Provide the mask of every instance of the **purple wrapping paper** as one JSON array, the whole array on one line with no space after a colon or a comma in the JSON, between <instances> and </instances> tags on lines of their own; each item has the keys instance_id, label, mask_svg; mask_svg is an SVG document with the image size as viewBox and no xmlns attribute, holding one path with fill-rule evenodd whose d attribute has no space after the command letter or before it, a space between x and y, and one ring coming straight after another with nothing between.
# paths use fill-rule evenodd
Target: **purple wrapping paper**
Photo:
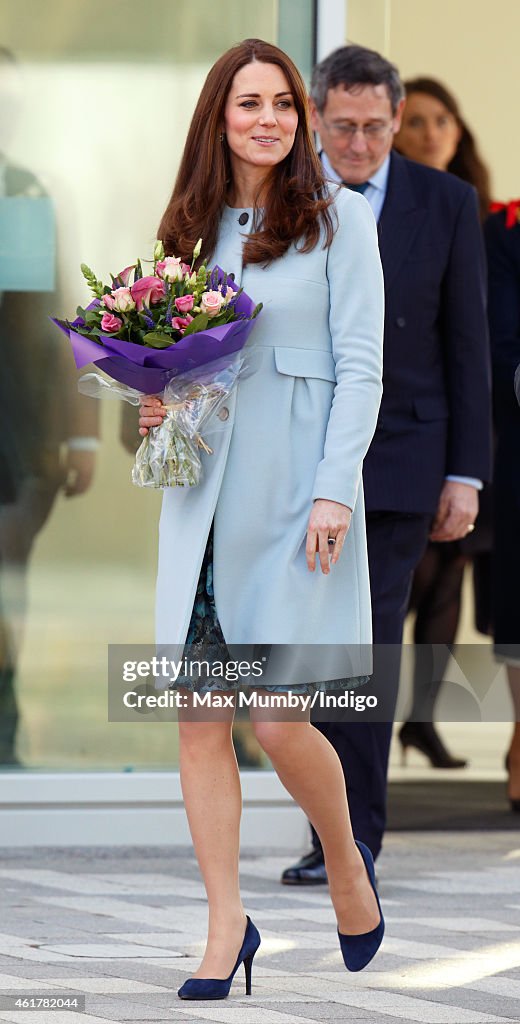
<instances>
[{"instance_id":1,"label":"purple wrapping paper","mask_svg":"<svg viewBox=\"0 0 520 1024\"><path fill-rule=\"evenodd\" d=\"M76 332L73 328L84 324L80 317L69 326L66 322L55 318L49 318L70 339L77 368L93 363L115 380L146 394L161 392L172 377L184 372L188 372L213 361L240 351L245 344L255 320L239 321L206 330L183 338L166 349L155 349L103 335L103 345L98 344L90 338ZM243 292L237 300L235 307L236 312L250 317L256 304ZM97 300L87 308L93 308Z\"/></svg>"}]
</instances>

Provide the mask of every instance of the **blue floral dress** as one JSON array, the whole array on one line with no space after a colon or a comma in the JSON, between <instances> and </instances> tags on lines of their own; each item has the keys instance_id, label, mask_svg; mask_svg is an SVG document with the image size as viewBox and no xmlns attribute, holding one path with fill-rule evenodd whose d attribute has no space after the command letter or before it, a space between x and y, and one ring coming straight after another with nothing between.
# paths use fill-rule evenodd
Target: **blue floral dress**
<instances>
[{"instance_id":1,"label":"blue floral dress","mask_svg":"<svg viewBox=\"0 0 520 1024\"><path fill-rule=\"evenodd\" d=\"M187 635L185 655L189 660L218 661L224 664L232 659L222 632L215 605L213 585L213 524L209 534L198 582L193 608ZM272 685L261 683L258 688L270 692L305 694L321 690L334 690L353 689L369 682L370 676L364 675L341 679L329 680L313 683ZM180 687L198 691L217 690L227 691L238 688L240 683L222 679L215 679L203 683L188 676L179 676L172 688ZM270 649L265 647L266 653Z\"/></svg>"}]
</instances>

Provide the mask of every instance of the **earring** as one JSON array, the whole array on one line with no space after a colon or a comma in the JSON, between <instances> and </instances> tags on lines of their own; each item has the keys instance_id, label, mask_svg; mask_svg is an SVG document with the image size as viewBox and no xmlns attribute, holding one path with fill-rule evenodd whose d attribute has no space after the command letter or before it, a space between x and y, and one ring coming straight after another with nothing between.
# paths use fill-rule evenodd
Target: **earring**
<instances>
[{"instance_id":1,"label":"earring","mask_svg":"<svg viewBox=\"0 0 520 1024\"><path fill-rule=\"evenodd\" d=\"M225 138L225 134L224 132L220 132L219 136L219 140L222 144L224 142Z\"/></svg>"}]
</instances>

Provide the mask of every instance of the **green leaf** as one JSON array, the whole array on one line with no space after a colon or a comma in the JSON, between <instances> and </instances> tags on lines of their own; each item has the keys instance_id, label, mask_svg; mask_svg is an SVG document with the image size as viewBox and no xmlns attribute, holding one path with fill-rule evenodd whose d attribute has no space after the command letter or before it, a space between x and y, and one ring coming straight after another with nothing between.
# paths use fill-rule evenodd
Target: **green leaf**
<instances>
[{"instance_id":1,"label":"green leaf","mask_svg":"<svg viewBox=\"0 0 520 1024\"><path fill-rule=\"evenodd\" d=\"M207 313L200 313L191 321L184 331L184 336L191 335L200 331L204 330L208 327L209 317Z\"/></svg>"},{"instance_id":2,"label":"green leaf","mask_svg":"<svg viewBox=\"0 0 520 1024\"><path fill-rule=\"evenodd\" d=\"M85 327L76 327L72 329L77 333L90 338L95 342L101 345L103 344L96 335L91 331Z\"/></svg>"},{"instance_id":3,"label":"green leaf","mask_svg":"<svg viewBox=\"0 0 520 1024\"><path fill-rule=\"evenodd\" d=\"M117 332L109 332L105 330L102 330L100 326L93 326L89 328L89 334L94 335L105 336L121 338L123 337L121 331Z\"/></svg>"},{"instance_id":4,"label":"green leaf","mask_svg":"<svg viewBox=\"0 0 520 1024\"><path fill-rule=\"evenodd\" d=\"M149 347L160 349L169 347L172 343L173 339L168 335L158 332L147 332L143 338L143 344Z\"/></svg>"},{"instance_id":5,"label":"green leaf","mask_svg":"<svg viewBox=\"0 0 520 1024\"><path fill-rule=\"evenodd\" d=\"M229 322L233 319L233 314L230 312L223 311L219 314L211 318L211 328L218 327L224 325Z\"/></svg>"}]
</instances>

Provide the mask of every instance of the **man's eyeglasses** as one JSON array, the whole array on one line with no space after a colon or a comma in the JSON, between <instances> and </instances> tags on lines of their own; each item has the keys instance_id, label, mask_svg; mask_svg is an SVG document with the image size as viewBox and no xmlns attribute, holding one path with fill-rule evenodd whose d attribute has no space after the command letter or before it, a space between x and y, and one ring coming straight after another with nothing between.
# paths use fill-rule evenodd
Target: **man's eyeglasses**
<instances>
[{"instance_id":1,"label":"man's eyeglasses","mask_svg":"<svg viewBox=\"0 0 520 1024\"><path fill-rule=\"evenodd\" d=\"M337 137L352 140L359 131L363 134L366 140L380 140L386 135L391 127L391 122L379 122L361 126L353 124L329 124L322 118L324 126L330 134Z\"/></svg>"}]
</instances>

